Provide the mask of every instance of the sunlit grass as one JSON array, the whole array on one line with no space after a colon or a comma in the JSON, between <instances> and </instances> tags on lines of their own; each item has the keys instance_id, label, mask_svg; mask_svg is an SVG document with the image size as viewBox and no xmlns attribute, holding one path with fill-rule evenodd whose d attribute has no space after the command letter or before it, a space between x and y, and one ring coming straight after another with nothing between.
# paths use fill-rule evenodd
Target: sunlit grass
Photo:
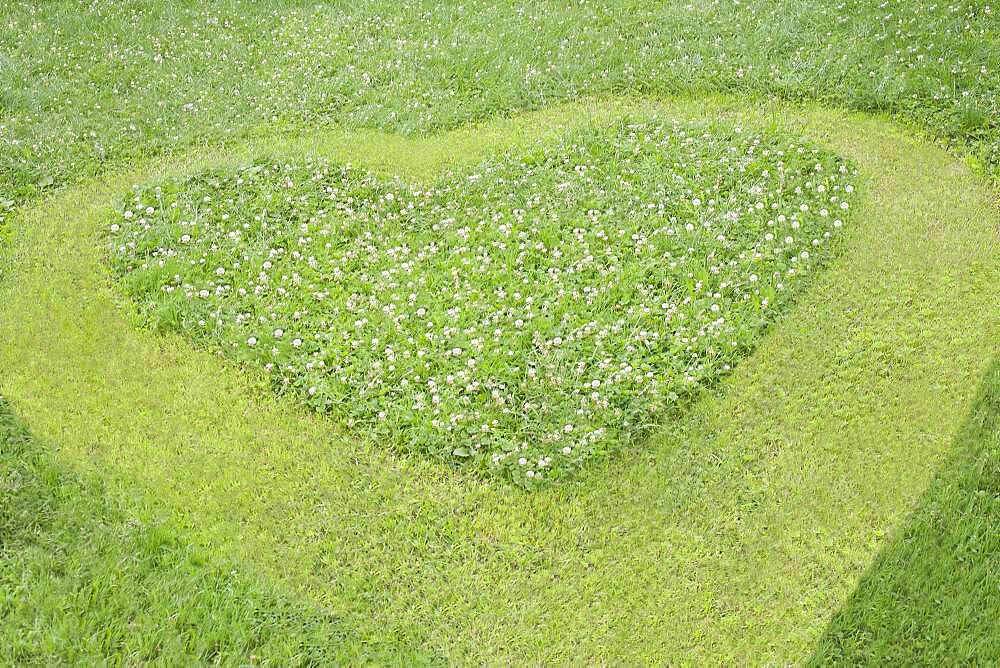
<instances>
[{"instance_id":1,"label":"sunlit grass","mask_svg":"<svg viewBox=\"0 0 1000 668\"><path fill-rule=\"evenodd\" d=\"M907 518L861 579L857 588L830 624L812 658L812 664L875 665L953 665L996 664L1000 659L1000 541L1000 392L1000 363L995 363L986 374L978 396L944 462L913 514Z\"/></svg>"},{"instance_id":2,"label":"sunlit grass","mask_svg":"<svg viewBox=\"0 0 1000 668\"><path fill-rule=\"evenodd\" d=\"M108 493L102 481L82 476L59 462L50 447L33 439L0 396L0 584L0 663L11 666L65 664L178 664L327 665L335 663L395 660L422 663L425 659L401 646L387 649L361 643L332 612L309 605L235 563L215 563L185 541L177 524L154 509L137 512L136 505Z\"/></svg>"},{"instance_id":3,"label":"sunlit grass","mask_svg":"<svg viewBox=\"0 0 1000 668\"><path fill-rule=\"evenodd\" d=\"M525 486L560 477L594 457L625 456L661 420L704 386L727 374L826 259L849 211L857 171L827 151L778 136L653 119L580 129L526 150L487 158L464 173L450 173L427 184L385 179L329 163L272 161L139 188L106 224L116 281L159 329L183 332L201 346L266 369L276 388L399 451L410 450L504 474Z\"/></svg>"},{"instance_id":4,"label":"sunlit grass","mask_svg":"<svg viewBox=\"0 0 1000 668\"><path fill-rule=\"evenodd\" d=\"M334 130L293 138L263 137L249 147L206 150L169 163L112 173L23 213L15 222L11 248L0 254L0 341L4 392L40 439L58 445L59 460L98 475L171 516L192 543L223 562L234 557L336 615L366 645L412 647L445 661L694 663L795 662L807 654L891 530L918 498L964 416L997 338L996 214L985 186L944 152L864 116L708 99L683 103L587 102L419 140L370 132L359 136ZM574 479L531 492L450 470L419 456L394 455L377 441L272 396L265 376L192 348L184 338L144 331L103 268L102 248L115 197L137 186L216 169L235 170L257 155L326 156L412 181L428 180L450 168L461 174L497 149L529 146L534 136L557 137L560 124L573 126L639 109L689 121L710 116L758 132L754 122L785 136L805 136L857 163L866 194L842 234L843 248L734 372L655 432L639 456L590 465Z\"/></svg>"}]
</instances>

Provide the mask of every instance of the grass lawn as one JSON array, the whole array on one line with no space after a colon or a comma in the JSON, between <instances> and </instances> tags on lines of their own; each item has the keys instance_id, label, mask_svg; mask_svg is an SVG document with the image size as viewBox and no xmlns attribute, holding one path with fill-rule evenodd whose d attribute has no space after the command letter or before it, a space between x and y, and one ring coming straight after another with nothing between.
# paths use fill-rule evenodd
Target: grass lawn
<instances>
[{"instance_id":1,"label":"grass lawn","mask_svg":"<svg viewBox=\"0 0 1000 668\"><path fill-rule=\"evenodd\" d=\"M989 0L788 0L669 2L304 1L20 0L0 3L0 663L333 664L1000 664L1000 488L1000 7Z\"/></svg>"},{"instance_id":2,"label":"grass lawn","mask_svg":"<svg viewBox=\"0 0 1000 668\"><path fill-rule=\"evenodd\" d=\"M241 0L220 0L209 5L148 0L121 5L117 0L60 0L43 3L17 0L0 5L0 200L16 202L84 174L207 140L235 139L258 127L298 129L331 124L409 133L448 128L587 96L725 93L792 100L818 100L833 106L873 112L891 112L949 143L963 147L1000 176L1000 11L991 0L841 0L698 1L649 3L636 0L519 3L512 0L474 0L457 5L429 0L368 0L348 6L286 0L264 3Z\"/></svg>"},{"instance_id":3,"label":"grass lawn","mask_svg":"<svg viewBox=\"0 0 1000 668\"><path fill-rule=\"evenodd\" d=\"M601 660L792 661L806 657L892 530L919 499L969 410L998 339L996 216L987 187L949 154L878 119L812 108L708 98L686 102L622 101L580 103L420 139L334 129L290 139L262 138L241 151L212 149L95 179L20 214L6 259L0 355L6 394L34 433L83 475L100 475L112 491L162 509L182 534L211 561L235 559L333 615L363 644L416 648L435 661L516 662ZM689 122L708 115L725 122L803 137L858 164L864 195L837 255L728 377L660 427L634 456L592 464L569 480L534 492L449 469L421 455L399 455L271 393L267 377L192 348L183 338L140 330L141 313L123 306L103 263L101 242L116 196L139 184L243 164L252 155L336 156L384 175L424 181L447 169L464 170L492 152L639 111Z\"/></svg>"},{"instance_id":4,"label":"grass lawn","mask_svg":"<svg viewBox=\"0 0 1000 668\"><path fill-rule=\"evenodd\" d=\"M299 599L275 589L266 579L246 574L232 563L213 563L182 539L183 533L152 509L110 498L95 478L82 478L57 461L49 447L34 440L14 416L7 402L0 400L0 470L4 475L3 497L0 501L0 620L0 660L5 666L60 663L97 664L113 659L122 663L242 662L282 664L420 660L420 656L363 645L329 612L302 604Z\"/></svg>"},{"instance_id":5,"label":"grass lawn","mask_svg":"<svg viewBox=\"0 0 1000 668\"><path fill-rule=\"evenodd\" d=\"M907 519L864 576L842 610L836 615L817 647L812 663L879 664L970 664L995 662L1000 656L1000 638L996 626L996 613L1000 608L1000 540L995 529L1000 521L1000 364L994 363L986 376L975 403L939 471L911 516Z\"/></svg>"}]
</instances>

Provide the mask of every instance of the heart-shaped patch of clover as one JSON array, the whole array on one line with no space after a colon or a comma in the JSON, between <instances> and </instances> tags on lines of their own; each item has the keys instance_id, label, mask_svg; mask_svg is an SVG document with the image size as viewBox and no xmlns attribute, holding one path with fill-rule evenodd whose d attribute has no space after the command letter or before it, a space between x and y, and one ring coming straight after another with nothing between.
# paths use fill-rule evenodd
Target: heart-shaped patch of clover
<instances>
[{"instance_id":1,"label":"heart-shaped patch of clover","mask_svg":"<svg viewBox=\"0 0 1000 668\"><path fill-rule=\"evenodd\" d=\"M199 346L265 368L278 392L293 394L316 410L336 416L377 442L498 471L527 486L558 477L596 456L626 450L695 389L727 372L753 345L766 325L831 251L831 239L844 220L856 172L843 159L798 140L712 125L643 120L568 131L557 140L486 160L468 173L444 175L430 184L388 179L321 160L270 161L228 171L214 171L135 190L110 224L110 259L121 285L155 325L183 332Z\"/></svg>"}]
</instances>

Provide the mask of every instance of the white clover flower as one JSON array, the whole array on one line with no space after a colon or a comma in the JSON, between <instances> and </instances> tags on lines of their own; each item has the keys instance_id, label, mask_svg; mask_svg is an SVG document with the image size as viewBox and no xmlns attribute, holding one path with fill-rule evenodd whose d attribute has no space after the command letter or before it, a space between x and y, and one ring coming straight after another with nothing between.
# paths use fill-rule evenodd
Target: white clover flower
<instances>
[{"instance_id":1,"label":"white clover flower","mask_svg":"<svg viewBox=\"0 0 1000 668\"><path fill-rule=\"evenodd\" d=\"M468 438L463 449L501 470L517 467L536 480L594 454L604 453L656 418L656 411L732 368L743 349L740 332L769 318L767 293L798 288L801 278L828 256L828 245L819 245L844 223L830 215L846 192L844 167L804 145L753 133L717 137L712 126L636 124L628 130L589 129L594 143L571 141L545 148L541 162L520 164L514 156L489 158L476 180L455 173L433 189L416 189L317 161L269 165L259 172L240 172L219 187L192 180L186 190L136 191L135 218L153 201L171 215L109 221L127 235L114 256L121 273L170 271L172 279L153 274L146 302L168 299L171 291L207 301L182 305L182 321L211 323L200 335L218 353L260 343L252 332L273 331L275 341L262 364L279 386L294 389L317 410L334 410L347 424L366 425L387 442L414 421L423 421L429 450ZM602 162L619 155L656 158L657 173ZM287 334L278 323L288 323L296 333L287 347L276 344ZM581 206L581 193L593 193L603 204ZM160 246L182 232L180 245ZM513 428L512 417L531 416Z\"/></svg>"}]
</instances>

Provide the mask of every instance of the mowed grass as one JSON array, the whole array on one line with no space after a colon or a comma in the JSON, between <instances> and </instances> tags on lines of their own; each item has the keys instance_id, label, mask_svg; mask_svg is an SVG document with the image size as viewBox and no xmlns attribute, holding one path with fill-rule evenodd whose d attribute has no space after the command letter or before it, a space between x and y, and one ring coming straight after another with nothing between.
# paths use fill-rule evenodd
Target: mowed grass
<instances>
[{"instance_id":1,"label":"mowed grass","mask_svg":"<svg viewBox=\"0 0 1000 668\"><path fill-rule=\"evenodd\" d=\"M920 496L972 403L976 388L1000 337L995 209L989 192L961 162L883 122L837 112L707 99L687 103L623 102L581 103L422 140L332 131L286 141L262 140L244 151L212 150L169 165L109 175L23 214L15 222L13 244L4 254L0 333L5 392L37 436L58 445L59 456L163 508L208 559L242 559L340 618L362 642L415 648L444 661L503 662L793 661L805 657L897 522ZM116 194L137 183L239 162L262 152L333 157L416 180L469 165L493 150L639 109L690 120L706 115L805 136L858 163L867 195L857 214L860 225L844 235L844 249L731 376L652 436L649 446L619 466L595 466L575 480L531 493L444 469L420 457L398 456L270 395L266 378L246 373L173 337L138 331L101 269L99 231Z\"/></svg>"},{"instance_id":2,"label":"mowed grass","mask_svg":"<svg viewBox=\"0 0 1000 668\"><path fill-rule=\"evenodd\" d=\"M0 247L0 318L0 391L10 388L17 410L52 443L59 466L83 467L174 516L178 532L214 565L243 553L266 574L356 620L358 637L396 639L390 647L430 646L449 659L539 661L545 659L779 661L802 657L943 455L996 343L995 213L989 192L948 156L857 117L838 116L835 149L869 154L871 228L852 239L869 264L834 266L739 371L620 471L594 469L582 494L573 486L527 498L501 487L472 491L466 479L406 458L378 455L375 445L298 414L268 396L266 379L244 377L175 339L134 334L90 253L101 209L122 189L166 173L147 167L150 155L180 160L175 175L209 167L186 162L190 148L226 141L235 154L247 139L258 149L355 157L357 162L422 179L487 145L501 146L578 114L531 115L524 123L490 125L486 137L459 132L428 141L391 139L365 128L413 134L517 114L589 94L701 95L705 92L808 101L890 114L965 154L970 166L1000 176L1000 30L996 2L885 0L649 3L558 3L367 1L355 7L223 0L213 4L60 0L0 3ZM825 637L818 657L890 662L936 658L992 662L989 546L974 527L991 521L988 484L972 484L992 460L988 430L965 427L956 452L986 452L945 468L920 510ZM18 210L63 184L89 182L40 210ZM971 423L997 415L989 400L972 413ZM121 619L113 610L93 622L115 627ZM943 512L955 518L947 530L930 522ZM355 134L312 132L332 125L358 130ZM688 116L719 111L694 102ZM974 555L946 575L957 554ZM35 237L23 226L48 221ZM66 659L55 650L38 661Z\"/></svg>"},{"instance_id":3,"label":"mowed grass","mask_svg":"<svg viewBox=\"0 0 1000 668\"><path fill-rule=\"evenodd\" d=\"M139 664L310 665L391 660L423 664L427 659L404 649L363 646L333 615L275 588L267 579L243 571L238 564L209 562L198 550L185 543L173 522L158 516L158 510L108 495L101 480L81 476L56 460L49 447L33 439L0 396L0 612L0 662L4 665L53 665Z\"/></svg>"},{"instance_id":4,"label":"mowed grass","mask_svg":"<svg viewBox=\"0 0 1000 668\"><path fill-rule=\"evenodd\" d=\"M133 190L106 223L108 259L118 286L134 300L147 321L163 330L181 332L197 345L266 370L275 389L398 451L412 451L533 486L561 478L595 458L633 456L650 430L704 387L728 373L829 257L851 209L857 172L850 164L814 146L788 138L713 124L685 124L654 118L626 118L610 126L583 127L422 185L325 162L274 160L152 184Z\"/></svg>"},{"instance_id":5,"label":"mowed grass","mask_svg":"<svg viewBox=\"0 0 1000 668\"><path fill-rule=\"evenodd\" d=\"M882 665L995 665L1000 662L1000 538L997 528L1000 524L1000 361L995 362L987 374L971 412L963 424L943 464L913 514L909 516L863 577L843 610L836 615L813 655L811 664Z\"/></svg>"}]
</instances>

